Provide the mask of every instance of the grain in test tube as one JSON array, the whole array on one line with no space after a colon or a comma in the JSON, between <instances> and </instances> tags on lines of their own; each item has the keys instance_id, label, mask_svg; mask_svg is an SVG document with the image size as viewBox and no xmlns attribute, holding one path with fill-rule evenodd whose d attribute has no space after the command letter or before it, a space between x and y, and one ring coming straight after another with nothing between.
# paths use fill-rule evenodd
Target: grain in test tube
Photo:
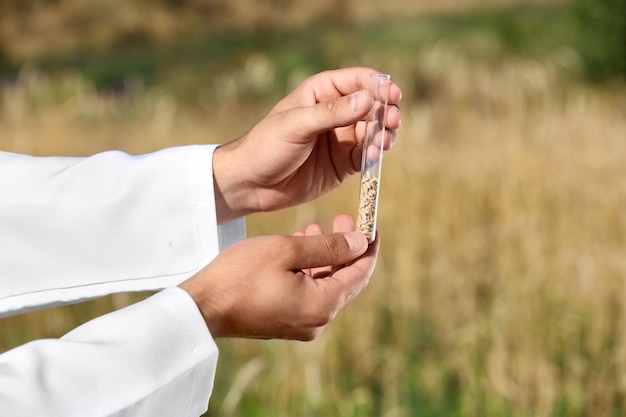
<instances>
[{"instance_id":1,"label":"grain in test tube","mask_svg":"<svg viewBox=\"0 0 626 417\"><path fill-rule=\"evenodd\" d=\"M365 134L363 145L357 224L357 229L366 236L370 244L375 238L378 201L383 152L383 144L387 133L385 123L388 96L391 83L390 76L386 74L371 74L370 79L370 90L375 99L373 107L366 118Z\"/></svg>"}]
</instances>

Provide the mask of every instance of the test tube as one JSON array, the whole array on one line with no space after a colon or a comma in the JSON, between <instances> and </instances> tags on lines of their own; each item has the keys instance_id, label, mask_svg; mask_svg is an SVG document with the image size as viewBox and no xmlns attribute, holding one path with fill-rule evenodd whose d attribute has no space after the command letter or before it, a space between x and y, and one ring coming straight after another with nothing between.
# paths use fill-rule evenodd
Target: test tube
<instances>
[{"instance_id":1,"label":"test tube","mask_svg":"<svg viewBox=\"0 0 626 417\"><path fill-rule=\"evenodd\" d=\"M369 88L374 98L374 105L366 117L365 132L363 143L358 211L357 220L357 230L364 234L370 243L375 240L377 212L384 143L389 140L385 123L387 108L387 104L391 82L390 74L371 74L370 79L370 84Z\"/></svg>"}]
</instances>

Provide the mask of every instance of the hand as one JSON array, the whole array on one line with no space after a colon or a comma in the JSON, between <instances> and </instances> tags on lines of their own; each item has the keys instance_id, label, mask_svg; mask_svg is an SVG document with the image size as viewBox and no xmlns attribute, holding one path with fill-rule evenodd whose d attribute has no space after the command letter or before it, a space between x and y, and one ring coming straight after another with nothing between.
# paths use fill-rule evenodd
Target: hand
<instances>
[{"instance_id":1,"label":"hand","mask_svg":"<svg viewBox=\"0 0 626 417\"><path fill-rule=\"evenodd\" d=\"M341 184L348 176L360 170L362 143L364 132L364 118L372 107L374 100L369 90L369 75L378 71L368 68L350 68L320 73L307 79L273 108L270 113L241 138L216 150L214 157L214 173L218 219L220 223L251 213L277 210L315 199ZM402 96L400 88L392 83L388 98L389 108L386 123L391 139L384 144L387 149L393 145L396 130L401 124L400 112L397 106Z\"/></svg>"},{"instance_id":2,"label":"hand","mask_svg":"<svg viewBox=\"0 0 626 417\"><path fill-rule=\"evenodd\" d=\"M293 236L279 235L250 238L230 247L221 253L207 266L179 286L189 292L196 302L212 335L216 337L238 337L268 339L274 338L304 340L313 340L323 329L367 284L374 267L378 251L378 240L368 246L366 238L359 232L355 232L351 216L341 215L335 219L332 234L322 234L319 226L313 225Z\"/></svg>"}]
</instances>

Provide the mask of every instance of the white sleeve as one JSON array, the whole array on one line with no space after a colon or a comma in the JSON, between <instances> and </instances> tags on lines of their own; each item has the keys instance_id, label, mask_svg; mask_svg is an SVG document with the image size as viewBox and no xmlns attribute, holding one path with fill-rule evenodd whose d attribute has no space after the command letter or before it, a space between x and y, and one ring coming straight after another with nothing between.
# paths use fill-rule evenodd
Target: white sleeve
<instances>
[{"instance_id":1,"label":"white sleeve","mask_svg":"<svg viewBox=\"0 0 626 417\"><path fill-rule=\"evenodd\" d=\"M143 417L166 416L198 416L206 411L212 389L218 351L194 302L184 290L174 286L130 307L102 316L75 329L60 339L34 341L0 355L0 415L15 417L48 416L54 417L115 416Z\"/></svg>"},{"instance_id":2,"label":"white sleeve","mask_svg":"<svg viewBox=\"0 0 626 417\"><path fill-rule=\"evenodd\" d=\"M145 155L133 156L115 151L102 153L86 158L36 157L0 152L0 317L45 307L91 299L115 292L156 290L179 284L209 262L226 246L245 237L245 224L243 219L217 226L213 185L212 158L215 144L171 148Z\"/></svg>"}]
</instances>

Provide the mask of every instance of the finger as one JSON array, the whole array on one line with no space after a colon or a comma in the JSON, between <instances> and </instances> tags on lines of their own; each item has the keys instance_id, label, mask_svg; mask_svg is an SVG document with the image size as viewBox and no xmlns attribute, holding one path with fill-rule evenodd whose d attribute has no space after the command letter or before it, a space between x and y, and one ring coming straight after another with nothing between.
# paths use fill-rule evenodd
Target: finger
<instances>
[{"instance_id":1,"label":"finger","mask_svg":"<svg viewBox=\"0 0 626 417\"><path fill-rule=\"evenodd\" d=\"M346 214L341 214L336 217L333 221L333 232L349 232L355 230L355 226L352 217Z\"/></svg>"},{"instance_id":2,"label":"finger","mask_svg":"<svg viewBox=\"0 0 626 417\"><path fill-rule=\"evenodd\" d=\"M389 150L395 144L396 138L396 131L394 130L387 130L385 134L383 146L385 151Z\"/></svg>"},{"instance_id":3,"label":"finger","mask_svg":"<svg viewBox=\"0 0 626 417\"><path fill-rule=\"evenodd\" d=\"M320 73L311 77L303 83L303 87L311 89L318 102L325 101L339 95L348 95L356 91L370 88L370 76L374 74L380 74L382 71L367 67L355 67L329 71ZM387 93L387 100L389 104L398 104L402 99L402 91L398 85L392 80Z\"/></svg>"},{"instance_id":4,"label":"finger","mask_svg":"<svg viewBox=\"0 0 626 417\"><path fill-rule=\"evenodd\" d=\"M342 265L355 259L361 255L366 251L368 246L367 240L360 232L354 231L349 232L325 234L308 236L285 236L285 246L283 250L285 254L283 261L287 270L294 270L327 266Z\"/></svg>"},{"instance_id":5,"label":"finger","mask_svg":"<svg viewBox=\"0 0 626 417\"><path fill-rule=\"evenodd\" d=\"M309 137L333 129L352 125L358 121L363 119L373 105L373 96L368 90L361 90L348 96L339 97L310 106L304 107L296 107L285 111L282 115L286 121L298 120L298 124L290 123L285 123L285 125L292 128L291 134L301 137Z\"/></svg>"},{"instance_id":6,"label":"finger","mask_svg":"<svg viewBox=\"0 0 626 417\"><path fill-rule=\"evenodd\" d=\"M304 235L307 236L315 235L319 235L323 233L321 226L318 224L312 224L308 226L305 229Z\"/></svg>"},{"instance_id":7,"label":"finger","mask_svg":"<svg viewBox=\"0 0 626 417\"><path fill-rule=\"evenodd\" d=\"M321 280L310 280L305 282L308 289L306 298L308 301L303 307L305 311L305 317L312 318L318 317L318 319L313 319L315 332L321 332L325 324L329 322L366 287L373 272L375 265L379 248L379 238L377 237L368 248L364 255L335 272L330 276ZM346 227L352 220L342 215L335 219L334 225L340 228Z\"/></svg>"},{"instance_id":8,"label":"finger","mask_svg":"<svg viewBox=\"0 0 626 417\"><path fill-rule=\"evenodd\" d=\"M311 268L307 271L308 275L314 278L323 278L329 275L331 271L331 266L320 266L322 267ZM305 230L305 235L310 236L321 235L323 232L321 226L317 224L310 224Z\"/></svg>"},{"instance_id":9,"label":"finger","mask_svg":"<svg viewBox=\"0 0 626 417\"><path fill-rule=\"evenodd\" d=\"M389 142L385 144L385 150L389 150L390 148L394 146L397 137L396 132L395 130L389 132Z\"/></svg>"},{"instance_id":10,"label":"finger","mask_svg":"<svg viewBox=\"0 0 626 417\"><path fill-rule=\"evenodd\" d=\"M346 214L341 214L336 217L333 221L333 232L349 232L355 230L355 225L352 217ZM345 265L338 265L329 267L327 271L327 276L332 274L337 270L346 266Z\"/></svg>"},{"instance_id":11,"label":"finger","mask_svg":"<svg viewBox=\"0 0 626 417\"><path fill-rule=\"evenodd\" d=\"M396 133L396 129L400 128L402 123L401 112L397 105L391 105L387 107L384 124L385 128L385 150L389 149L395 141ZM363 121L356 122L354 129L354 134L357 141L359 143L363 142L366 132L367 123Z\"/></svg>"},{"instance_id":12,"label":"finger","mask_svg":"<svg viewBox=\"0 0 626 417\"><path fill-rule=\"evenodd\" d=\"M387 111L385 123L386 128L393 130L398 129L401 125L401 111L397 105L390 105L387 107Z\"/></svg>"},{"instance_id":13,"label":"finger","mask_svg":"<svg viewBox=\"0 0 626 417\"><path fill-rule=\"evenodd\" d=\"M389 90L389 99L388 103L394 105L399 103L402 99L403 94L399 86L392 81L392 83Z\"/></svg>"},{"instance_id":14,"label":"finger","mask_svg":"<svg viewBox=\"0 0 626 417\"><path fill-rule=\"evenodd\" d=\"M381 158L381 143L382 141L383 150L386 151L390 149L394 144L396 140L396 135L395 131L387 130L383 132L379 132L374 138L373 144L367 146L367 155L366 159L368 164L372 164L378 162ZM353 148L351 156L355 171L361 170L361 166L363 159L364 146L360 145Z\"/></svg>"},{"instance_id":15,"label":"finger","mask_svg":"<svg viewBox=\"0 0 626 417\"><path fill-rule=\"evenodd\" d=\"M382 141L384 150L388 150L394 145L396 137L396 129L399 129L401 125L401 113L399 107L396 105L388 105L386 111L384 123L384 136Z\"/></svg>"},{"instance_id":16,"label":"finger","mask_svg":"<svg viewBox=\"0 0 626 417\"><path fill-rule=\"evenodd\" d=\"M360 90L369 88L370 82L370 75L382 72L375 69L367 67L353 67L327 71L314 75L303 82L301 86L306 91L308 96L318 102L322 102L336 97L349 95Z\"/></svg>"},{"instance_id":17,"label":"finger","mask_svg":"<svg viewBox=\"0 0 626 417\"><path fill-rule=\"evenodd\" d=\"M360 146L356 146L352 149L351 156L353 167L355 172L357 172L361 170L362 157L363 147L359 145Z\"/></svg>"},{"instance_id":18,"label":"finger","mask_svg":"<svg viewBox=\"0 0 626 417\"><path fill-rule=\"evenodd\" d=\"M353 67L335 70L325 71L314 75L308 78L299 85L293 92L288 95L275 106L274 110L281 111L293 107L307 106L333 99L342 96L346 96L363 89L368 89L370 85L370 75L382 72L368 67ZM389 104L396 104L400 102L402 98L402 91L392 80L389 90L389 95L388 100Z\"/></svg>"},{"instance_id":19,"label":"finger","mask_svg":"<svg viewBox=\"0 0 626 417\"><path fill-rule=\"evenodd\" d=\"M377 237L370 245L366 253L354 261L339 269L333 272L333 274L325 279L316 281L319 290L318 295L323 298L318 300L319 305L325 306L326 309L334 309L335 314L342 309L356 297L368 284L375 267L379 248L378 232Z\"/></svg>"},{"instance_id":20,"label":"finger","mask_svg":"<svg viewBox=\"0 0 626 417\"><path fill-rule=\"evenodd\" d=\"M395 141L395 135L396 137L395 131L386 130L375 133L372 141L369 147L372 148L377 148L368 150L368 153L374 154L374 152L379 155L380 151L381 145L383 146L383 150L389 150Z\"/></svg>"}]
</instances>

